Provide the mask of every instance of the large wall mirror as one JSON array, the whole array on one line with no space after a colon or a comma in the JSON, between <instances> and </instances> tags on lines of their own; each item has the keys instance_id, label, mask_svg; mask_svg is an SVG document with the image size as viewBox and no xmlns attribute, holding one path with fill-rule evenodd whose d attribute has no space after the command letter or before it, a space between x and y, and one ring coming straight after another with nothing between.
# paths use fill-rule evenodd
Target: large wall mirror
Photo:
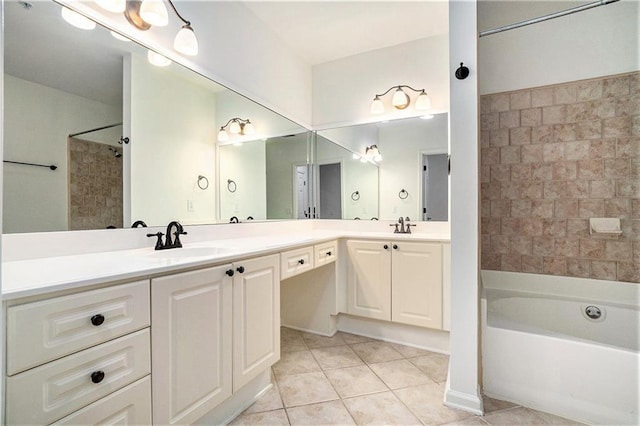
<instances>
[{"instance_id":1,"label":"large wall mirror","mask_svg":"<svg viewBox=\"0 0 640 426\"><path fill-rule=\"evenodd\" d=\"M220 127L233 118L250 119L256 132L251 136L231 135L229 145L263 141L268 146L284 138L306 154L307 146L305 129L269 110L175 63L164 67L152 66L147 59L147 50L131 41L117 39L106 29L82 30L68 24L61 18L61 6L51 1L32 2L4 1L4 84L3 233L101 229L112 227L128 227L140 219L149 226L164 225L171 220L179 220L186 224L202 224L228 221L229 216L245 215L244 206L238 203L223 207L227 193L218 192L218 175L239 176L247 171L247 163L217 163L217 138ZM256 218L295 218L297 198L291 187L289 204L265 201L266 210L247 209L245 218L252 215ZM264 176L250 183L254 185L264 184ZM130 143L122 143L125 136Z\"/></svg>"},{"instance_id":2,"label":"large wall mirror","mask_svg":"<svg viewBox=\"0 0 640 426\"><path fill-rule=\"evenodd\" d=\"M355 191L359 192L360 199L354 202L348 196L341 217L352 219L369 219L377 215L381 219L394 220L401 216L413 220L436 221L448 221L449 213L449 195L448 116L447 112L430 116L402 119L336 128L318 131L318 161L321 165L324 157L320 153L323 145L329 141L353 151L355 157L359 156L367 158L359 163L367 166L366 170L358 171L353 179L343 179L349 187L344 189L356 198ZM380 156L376 160L375 155L367 155L367 149L375 146ZM321 206L323 197L327 196L321 185L318 193Z\"/></svg>"}]
</instances>

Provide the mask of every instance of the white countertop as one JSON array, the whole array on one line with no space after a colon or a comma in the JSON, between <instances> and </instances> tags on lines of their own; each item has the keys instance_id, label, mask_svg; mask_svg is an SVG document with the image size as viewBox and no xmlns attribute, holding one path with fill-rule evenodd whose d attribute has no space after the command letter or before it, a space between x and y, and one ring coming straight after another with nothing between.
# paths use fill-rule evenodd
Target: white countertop
<instances>
[{"instance_id":1,"label":"white countertop","mask_svg":"<svg viewBox=\"0 0 640 426\"><path fill-rule=\"evenodd\" d=\"M154 275L177 271L188 268L232 262L244 258L283 251L296 247L323 242L339 238L361 238L391 240L433 241L450 242L449 235L430 233L400 234L373 232L322 230L309 230L311 231L252 237L218 239L193 243L183 242L183 248L155 251L153 247L31 259L2 262L2 294L4 300L8 300L78 288L106 282L148 277Z\"/></svg>"}]
</instances>

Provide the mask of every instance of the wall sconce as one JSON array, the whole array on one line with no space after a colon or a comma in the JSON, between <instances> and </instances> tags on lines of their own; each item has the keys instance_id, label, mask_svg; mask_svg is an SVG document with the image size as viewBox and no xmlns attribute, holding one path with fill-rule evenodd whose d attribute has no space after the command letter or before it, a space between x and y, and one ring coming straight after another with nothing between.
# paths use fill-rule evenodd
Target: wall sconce
<instances>
[{"instance_id":1,"label":"wall sconce","mask_svg":"<svg viewBox=\"0 0 640 426\"><path fill-rule=\"evenodd\" d=\"M164 1L168 3L176 15L184 24L174 39L174 49L179 52L186 55L193 56L197 55L198 51L198 42L190 22L183 18L179 13L171 0L96 0L97 5L110 12L119 13L123 12L128 22L136 28L140 30L148 30L152 25L159 26L168 26L168 13Z\"/></svg>"},{"instance_id":2,"label":"wall sconce","mask_svg":"<svg viewBox=\"0 0 640 426\"><path fill-rule=\"evenodd\" d=\"M382 160L382 156L376 144L371 146L367 147L365 153L365 158L371 161L375 162L379 162Z\"/></svg>"},{"instance_id":3,"label":"wall sconce","mask_svg":"<svg viewBox=\"0 0 640 426\"><path fill-rule=\"evenodd\" d=\"M218 135L218 141L223 142L229 140L229 135L226 130L228 129L230 134L247 135L251 135L255 133L255 129L253 125L249 119L242 119L237 117L229 120L225 125L220 128Z\"/></svg>"},{"instance_id":4,"label":"wall sconce","mask_svg":"<svg viewBox=\"0 0 640 426\"><path fill-rule=\"evenodd\" d=\"M371 114L382 114L384 111L384 104L380 98L386 95L394 89L395 89L392 99L392 105L399 110L405 110L410 104L410 96L402 89L404 88L409 89L420 94L416 98L414 109L419 110L427 110L431 108L431 101L426 92L425 89L418 90L406 85L398 85L390 88L382 94L376 94L370 108Z\"/></svg>"}]
</instances>

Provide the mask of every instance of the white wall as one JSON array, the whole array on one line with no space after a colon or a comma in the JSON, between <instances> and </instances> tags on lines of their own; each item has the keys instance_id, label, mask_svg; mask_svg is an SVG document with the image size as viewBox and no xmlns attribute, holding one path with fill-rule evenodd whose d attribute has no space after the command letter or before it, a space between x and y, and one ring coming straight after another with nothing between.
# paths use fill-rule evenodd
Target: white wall
<instances>
[{"instance_id":1,"label":"white wall","mask_svg":"<svg viewBox=\"0 0 640 426\"><path fill-rule=\"evenodd\" d=\"M438 114L428 121L419 119L394 121L379 126L379 139L378 146L384 159L380 164L380 219L395 219L400 216L409 217L413 220L421 220L421 203L422 153L448 153L448 114ZM409 193L406 199L400 199L399 192L403 189Z\"/></svg>"},{"instance_id":2,"label":"white wall","mask_svg":"<svg viewBox=\"0 0 640 426\"><path fill-rule=\"evenodd\" d=\"M131 115L131 141L129 145L131 162L131 221L142 220L149 225L165 225L172 220L180 220L183 224L206 223L215 223L215 167L216 163L215 142L217 131L213 118L215 114L215 94L206 90L201 86L185 80L168 70L152 66L144 59L133 56L131 62L131 99L129 99ZM201 190L197 185L198 175L208 177L210 184L206 190ZM193 211L188 211L187 200L192 201Z\"/></svg>"},{"instance_id":3,"label":"white wall","mask_svg":"<svg viewBox=\"0 0 640 426\"><path fill-rule=\"evenodd\" d=\"M640 69L640 3L636 0L621 0L621 1L552 20L481 38L478 46L480 94L494 93L623 73ZM539 16L550 12L550 5L555 11L566 9L577 4L533 1L481 1L479 5L479 16L478 25L484 30L522 20L523 9L531 17Z\"/></svg>"},{"instance_id":4,"label":"white wall","mask_svg":"<svg viewBox=\"0 0 640 426\"><path fill-rule=\"evenodd\" d=\"M4 85L4 159L9 160L59 166L54 172L47 168L8 164L4 163L3 220L3 233L46 231L68 230L68 199L67 138L69 134L122 121L122 109L11 76L5 74ZM118 139L111 133L111 138L107 142L114 144Z\"/></svg>"},{"instance_id":5,"label":"white wall","mask_svg":"<svg viewBox=\"0 0 640 426\"><path fill-rule=\"evenodd\" d=\"M315 128L330 128L348 124L378 121L384 118L419 115L411 107L403 112L394 112L384 117L371 115L370 106L375 94L384 92L390 87L403 84L408 85L416 89L425 89L432 100L433 112L449 111L448 35L444 35L421 39L395 46L376 50L318 65L313 67L313 124ZM383 99L390 101L391 93Z\"/></svg>"},{"instance_id":6,"label":"white wall","mask_svg":"<svg viewBox=\"0 0 640 426\"><path fill-rule=\"evenodd\" d=\"M218 152L220 163L219 173L220 177L219 191L220 195L220 221L227 223L232 216L238 217L240 221L245 221L249 215L256 220L263 220L267 219L266 194L266 153L265 140L256 140L237 145L232 144L221 146ZM228 179L235 181L235 192L232 192L234 185L228 186Z\"/></svg>"},{"instance_id":7,"label":"white wall","mask_svg":"<svg viewBox=\"0 0 640 426\"><path fill-rule=\"evenodd\" d=\"M152 47L169 57L277 112L309 128L311 121L311 67L293 54L271 30L240 2L210 1L180 1L175 4L181 15L190 20L198 38L200 51L198 55L192 58L182 57L172 49L173 39L182 24L171 12L169 27L151 29L145 32L137 30L127 23L123 15L105 12L92 2L77 0L62 0L61 2L92 17L96 20L120 31L147 46Z\"/></svg>"}]
</instances>

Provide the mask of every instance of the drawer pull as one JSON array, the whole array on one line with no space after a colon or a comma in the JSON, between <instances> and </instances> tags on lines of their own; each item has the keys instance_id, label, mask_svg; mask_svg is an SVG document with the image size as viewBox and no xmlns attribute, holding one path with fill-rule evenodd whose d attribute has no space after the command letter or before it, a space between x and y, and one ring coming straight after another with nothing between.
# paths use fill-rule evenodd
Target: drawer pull
<instances>
[{"instance_id":1,"label":"drawer pull","mask_svg":"<svg viewBox=\"0 0 640 426\"><path fill-rule=\"evenodd\" d=\"M243 266L241 266L236 269L240 274L244 273L245 269Z\"/></svg>"},{"instance_id":2,"label":"drawer pull","mask_svg":"<svg viewBox=\"0 0 640 426\"><path fill-rule=\"evenodd\" d=\"M104 378L105 377L105 373L102 371L96 371L91 373L91 381L96 384L100 383Z\"/></svg>"},{"instance_id":3,"label":"drawer pull","mask_svg":"<svg viewBox=\"0 0 640 426\"><path fill-rule=\"evenodd\" d=\"M304 259L300 259L299 261L298 259L298 263L301 265L304 265L305 261L304 263Z\"/></svg>"},{"instance_id":4,"label":"drawer pull","mask_svg":"<svg viewBox=\"0 0 640 426\"><path fill-rule=\"evenodd\" d=\"M90 320L93 326L99 326L103 324L105 320L105 317L101 314L97 314L93 316L92 316Z\"/></svg>"},{"instance_id":5,"label":"drawer pull","mask_svg":"<svg viewBox=\"0 0 640 426\"><path fill-rule=\"evenodd\" d=\"M226 274L230 277L231 277L235 274L234 273L233 269L230 269L226 271Z\"/></svg>"},{"instance_id":6,"label":"drawer pull","mask_svg":"<svg viewBox=\"0 0 640 426\"><path fill-rule=\"evenodd\" d=\"M330 252L329 250L326 254L326 256L331 256L332 254L331 250Z\"/></svg>"}]
</instances>

